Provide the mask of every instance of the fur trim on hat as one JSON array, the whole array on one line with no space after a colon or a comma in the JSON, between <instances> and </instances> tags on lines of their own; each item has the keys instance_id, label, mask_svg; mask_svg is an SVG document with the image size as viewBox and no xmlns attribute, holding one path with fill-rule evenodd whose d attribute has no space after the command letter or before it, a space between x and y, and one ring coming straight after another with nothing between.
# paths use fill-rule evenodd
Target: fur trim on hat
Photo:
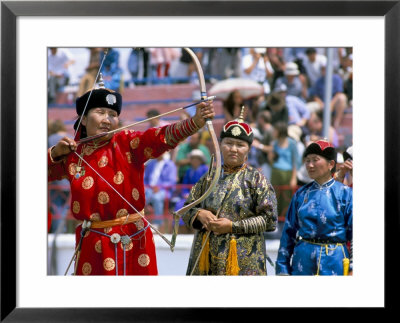
<instances>
[{"instance_id":1,"label":"fur trim on hat","mask_svg":"<svg viewBox=\"0 0 400 323\"><path fill-rule=\"evenodd\" d=\"M76 99L76 112L80 117L83 113L86 115L88 111L92 108L100 107L114 109L119 115L122 107L122 97L119 93L109 89L99 88L101 89L94 89L93 91L89 91L84 94Z\"/></svg>"}]
</instances>

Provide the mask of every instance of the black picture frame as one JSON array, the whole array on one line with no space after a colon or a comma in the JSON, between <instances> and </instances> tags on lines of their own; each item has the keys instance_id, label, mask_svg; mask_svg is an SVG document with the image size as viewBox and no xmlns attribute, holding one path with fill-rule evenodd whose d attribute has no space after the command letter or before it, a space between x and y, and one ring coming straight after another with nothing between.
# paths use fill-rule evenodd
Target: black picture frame
<instances>
[{"instance_id":1,"label":"black picture frame","mask_svg":"<svg viewBox=\"0 0 400 323\"><path fill-rule=\"evenodd\" d=\"M391 286L399 286L391 281L399 282L391 262L397 256L397 242L392 239L399 236L399 169L399 149L400 137L398 123L400 119L400 93L399 89L400 81L400 5L398 1L101 1L97 2L87 1L1 1L1 234L1 284L0 289L1 313L1 321L10 322L84 322L88 321L105 322L145 322L149 321L160 322L172 321L176 322L197 321L235 321L241 309L223 308L206 309L184 308L128 308L17 308L16 273L16 208L17 196L16 167L17 163L16 144L17 133L16 114L16 90L17 86L16 71L16 35L16 20L18 16L385 16L385 132L385 154L378 158L385 158L384 198L385 224L385 310L392 310L395 305L390 295ZM264 309L252 309L252 317L259 315L267 315ZM374 177L372 165L369 173L363 175L370 177L373 190ZM383 312L377 311L380 318ZM371 244L374 236L371 232ZM373 266L374 259L370 258Z\"/></svg>"}]
</instances>

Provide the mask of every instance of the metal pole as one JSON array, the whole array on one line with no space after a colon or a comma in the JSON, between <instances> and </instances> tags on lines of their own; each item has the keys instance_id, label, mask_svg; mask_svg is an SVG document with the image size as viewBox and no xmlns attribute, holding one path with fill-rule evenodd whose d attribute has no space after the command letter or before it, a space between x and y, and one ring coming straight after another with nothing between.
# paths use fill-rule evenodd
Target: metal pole
<instances>
[{"instance_id":1,"label":"metal pole","mask_svg":"<svg viewBox=\"0 0 400 323\"><path fill-rule=\"evenodd\" d=\"M325 77L325 91L324 102L323 125L323 135L325 138L329 138L329 130L331 122L331 117L330 104L332 96L332 87L333 65L333 48L327 48L327 61Z\"/></svg>"}]
</instances>

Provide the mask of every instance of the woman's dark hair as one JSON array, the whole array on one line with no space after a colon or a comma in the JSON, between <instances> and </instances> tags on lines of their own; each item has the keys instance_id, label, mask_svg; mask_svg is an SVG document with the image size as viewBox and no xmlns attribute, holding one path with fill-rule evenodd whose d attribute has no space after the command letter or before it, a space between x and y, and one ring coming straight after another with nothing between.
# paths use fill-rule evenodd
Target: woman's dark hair
<instances>
[{"instance_id":1,"label":"woman's dark hair","mask_svg":"<svg viewBox=\"0 0 400 323\"><path fill-rule=\"evenodd\" d=\"M270 111L266 110L264 110L258 113L258 118L260 118L266 123L271 123L271 115Z\"/></svg>"},{"instance_id":2,"label":"woman's dark hair","mask_svg":"<svg viewBox=\"0 0 400 323\"><path fill-rule=\"evenodd\" d=\"M324 111L322 110L318 110L320 111L315 112L315 114L322 123L324 119ZM333 118L331 118L331 127L333 124Z\"/></svg>"},{"instance_id":3,"label":"woman's dark hair","mask_svg":"<svg viewBox=\"0 0 400 323\"><path fill-rule=\"evenodd\" d=\"M321 122L323 121L323 117L324 111L322 110L318 110L320 111L316 111L315 114Z\"/></svg>"},{"instance_id":4,"label":"woman's dark hair","mask_svg":"<svg viewBox=\"0 0 400 323\"><path fill-rule=\"evenodd\" d=\"M82 125L82 123L80 123L80 118L82 117L78 116L77 117L73 127L75 131L76 129L77 131L78 124L80 124L79 126L80 128L80 136L78 136L82 139L87 137L87 134L86 127ZM87 114L86 112L85 114Z\"/></svg>"},{"instance_id":5,"label":"woman's dark hair","mask_svg":"<svg viewBox=\"0 0 400 323\"><path fill-rule=\"evenodd\" d=\"M274 127L278 134L278 138L283 138L288 137L288 124L286 122L282 122L280 121L276 123L275 123Z\"/></svg>"},{"instance_id":6,"label":"woman's dark hair","mask_svg":"<svg viewBox=\"0 0 400 323\"><path fill-rule=\"evenodd\" d=\"M234 117L234 113L235 101L234 97L237 92L236 90L234 91L232 91L224 101L223 104L224 107L231 116ZM242 106L242 103L241 104Z\"/></svg>"}]
</instances>

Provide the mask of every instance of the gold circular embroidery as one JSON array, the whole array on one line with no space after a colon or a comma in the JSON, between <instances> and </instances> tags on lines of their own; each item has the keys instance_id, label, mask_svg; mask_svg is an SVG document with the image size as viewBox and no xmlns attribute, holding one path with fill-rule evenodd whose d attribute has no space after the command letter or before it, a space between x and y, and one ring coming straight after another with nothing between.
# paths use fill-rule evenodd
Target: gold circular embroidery
<instances>
[{"instance_id":1,"label":"gold circular embroidery","mask_svg":"<svg viewBox=\"0 0 400 323\"><path fill-rule=\"evenodd\" d=\"M104 228L104 232L107 233L108 233L113 229L110 227L106 227L108 228Z\"/></svg>"},{"instance_id":2,"label":"gold circular embroidery","mask_svg":"<svg viewBox=\"0 0 400 323\"><path fill-rule=\"evenodd\" d=\"M144 221L141 219L135 222L134 223L137 228L137 230L140 230L144 228Z\"/></svg>"},{"instance_id":3,"label":"gold circular embroidery","mask_svg":"<svg viewBox=\"0 0 400 323\"><path fill-rule=\"evenodd\" d=\"M83 149L84 154L88 156L92 154L93 153L95 149L94 148L89 146L85 146Z\"/></svg>"},{"instance_id":4,"label":"gold circular embroidery","mask_svg":"<svg viewBox=\"0 0 400 323\"><path fill-rule=\"evenodd\" d=\"M136 200L140 199L139 198L139 193L137 189L135 187L132 191L132 197Z\"/></svg>"},{"instance_id":5,"label":"gold circular embroidery","mask_svg":"<svg viewBox=\"0 0 400 323\"><path fill-rule=\"evenodd\" d=\"M239 136L241 133L241 131L239 127L234 127L232 130L232 134L235 136Z\"/></svg>"},{"instance_id":6,"label":"gold circular embroidery","mask_svg":"<svg viewBox=\"0 0 400 323\"><path fill-rule=\"evenodd\" d=\"M103 266L105 270L110 271L114 269L115 267L115 261L111 258L106 258L103 262Z\"/></svg>"},{"instance_id":7,"label":"gold circular embroidery","mask_svg":"<svg viewBox=\"0 0 400 323\"><path fill-rule=\"evenodd\" d=\"M110 200L109 195L105 192L103 191L98 194L98 202L101 204L107 204Z\"/></svg>"},{"instance_id":8,"label":"gold circular embroidery","mask_svg":"<svg viewBox=\"0 0 400 323\"><path fill-rule=\"evenodd\" d=\"M87 190L91 188L92 187L94 183L94 179L90 176L86 177L82 182L82 188Z\"/></svg>"},{"instance_id":9,"label":"gold circular embroidery","mask_svg":"<svg viewBox=\"0 0 400 323\"><path fill-rule=\"evenodd\" d=\"M125 251L130 251L133 247L133 243L131 240L130 243L126 245L125 244ZM121 250L122 248L123 250L124 246L121 242Z\"/></svg>"},{"instance_id":10,"label":"gold circular embroidery","mask_svg":"<svg viewBox=\"0 0 400 323\"><path fill-rule=\"evenodd\" d=\"M132 149L136 149L139 146L140 140L138 137L135 137L135 138L131 140L130 145Z\"/></svg>"},{"instance_id":11,"label":"gold circular embroidery","mask_svg":"<svg viewBox=\"0 0 400 323\"><path fill-rule=\"evenodd\" d=\"M90 220L93 222L97 222L101 221L101 218L99 213L92 213L94 214L90 215Z\"/></svg>"},{"instance_id":12,"label":"gold circular embroidery","mask_svg":"<svg viewBox=\"0 0 400 323\"><path fill-rule=\"evenodd\" d=\"M146 254L141 254L138 258L138 262L140 266L145 267L149 265L150 261L150 257Z\"/></svg>"},{"instance_id":13,"label":"gold circular embroidery","mask_svg":"<svg viewBox=\"0 0 400 323\"><path fill-rule=\"evenodd\" d=\"M78 214L80 210L80 203L78 201L74 201L73 204L73 213Z\"/></svg>"},{"instance_id":14,"label":"gold circular embroidery","mask_svg":"<svg viewBox=\"0 0 400 323\"><path fill-rule=\"evenodd\" d=\"M125 209L119 209L116 215L117 219L118 218L128 215L128 211Z\"/></svg>"},{"instance_id":15,"label":"gold circular embroidery","mask_svg":"<svg viewBox=\"0 0 400 323\"><path fill-rule=\"evenodd\" d=\"M102 247L101 240L98 240L95 245L94 247L96 252L98 253L102 253Z\"/></svg>"},{"instance_id":16,"label":"gold circular embroidery","mask_svg":"<svg viewBox=\"0 0 400 323\"><path fill-rule=\"evenodd\" d=\"M122 172L120 171L118 171L114 177L113 179L115 184L119 184L118 185L122 183L124 180L124 176Z\"/></svg>"},{"instance_id":17,"label":"gold circular embroidery","mask_svg":"<svg viewBox=\"0 0 400 323\"><path fill-rule=\"evenodd\" d=\"M132 157L130 152L126 152L126 155L128 163L132 163Z\"/></svg>"},{"instance_id":18,"label":"gold circular embroidery","mask_svg":"<svg viewBox=\"0 0 400 323\"><path fill-rule=\"evenodd\" d=\"M148 147L144 149L144 154L146 158L151 159L152 157L152 152L153 152L152 148Z\"/></svg>"},{"instance_id":19,"label":"gold circular embroidery","mask_svg":"<svg viewBox=\"0 0 400 323\"><path fill-rule=\"evenodd\" d=\"M92 267L90 263L89 262L85 262L82 267L82 274L85 275L90 275L91 271L92 271Z\"/></svg>"},{"instance_id":20,"label":"gold circular embroidery","mask_svg":"<svg viewBox=\"0 0 400 323\"><path fill-rule=\"evenodd\" d=\"M69 163L68 170L70 175L74 176L76 174L76 170L77 164L75 163L71 163L70 165Z\"/></svg>"},{"instance_id":21,"label":"gold circular embroidery","mask_svg":"<svg viewBox=\"0 0 400 323\"><path fill-rule=\"evenodd\" d=\"M102 156L99 160L98 162L98 166L101 168L106 166L108 163L108 158L106 156Z\"/></svg>"}]
</instances>

